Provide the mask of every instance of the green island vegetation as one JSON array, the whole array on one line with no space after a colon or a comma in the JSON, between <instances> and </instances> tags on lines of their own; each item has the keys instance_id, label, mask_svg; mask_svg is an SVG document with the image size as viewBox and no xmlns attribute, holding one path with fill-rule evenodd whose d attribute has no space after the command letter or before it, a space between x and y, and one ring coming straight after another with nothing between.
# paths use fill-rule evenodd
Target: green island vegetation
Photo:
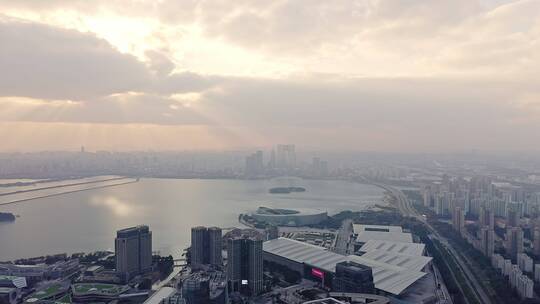
<instances>
[{"instance_id":1,"label":"green island vegetation","mask_svg":"<svg viewBox=\"0 0 540 304\"><path fill-rule=\"evenodd\" d=\"M305 188L301 187L277 187L269 189L269 193L274 194L289 194L293 192L305 192L306 190Z\"/></svg>"}]
</instances>

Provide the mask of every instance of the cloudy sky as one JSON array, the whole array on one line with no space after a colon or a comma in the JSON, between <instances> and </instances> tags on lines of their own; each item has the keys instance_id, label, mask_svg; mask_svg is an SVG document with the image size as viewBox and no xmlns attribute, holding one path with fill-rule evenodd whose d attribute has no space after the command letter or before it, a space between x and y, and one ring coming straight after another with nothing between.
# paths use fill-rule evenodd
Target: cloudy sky
<instances>
[{"instance_id":1,"label":"cloudy sky","mask_svg":"<svg viewBox=\"0 0 540 304\"><path fill-rule=\"evenodd\" d=\"M84 144L90 150L198 150L264 147L287 142L316 149L423 152L486 150L540 151L540 0L275 0L184 0L138 1L100 0L0 0L0 151L73 150Z\"/></svg>"}]
</instances>

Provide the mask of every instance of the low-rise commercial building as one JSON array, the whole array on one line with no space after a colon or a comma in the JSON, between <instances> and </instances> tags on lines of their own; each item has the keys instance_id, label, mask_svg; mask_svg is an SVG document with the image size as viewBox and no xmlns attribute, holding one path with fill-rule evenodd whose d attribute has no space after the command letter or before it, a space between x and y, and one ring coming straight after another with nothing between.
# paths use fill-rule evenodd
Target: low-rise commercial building
<instances>
[{"instance_id":1,"label":"low-rise commercial building","mask_svg":"<svg viewBox=\"0 0 540 304\"><path fill-rule=\"evenodd\" d=\"M70 287L70 283L65 281L59 282L55 281L54 283L41 286L34 292L25 299L24 304L29 304L41 302L46 301L53 301L58 299L62 297L69 291Z\"/></svg>"},{"instance_id":2,"label":"low-rise commercial building","mask_svg":"<svg viewBox=\"0 0 540 304\"><path fill-rule=\"evenodd\" d=\"M6 264L0 264L0 275L21 277L25 278L29 285L44 280L57 279L64 278L73 274L79 270L79 262L77 258L64 261L60 261L50 265L45 264L29 265L23 265L4 263Z\"/></svg>"},{"instance_id":3,"label":"low-rise commercial building","mask_svg":"<svg viewBox=\"0 0 540 304\"><path fill-rule=\"evenodd\" d=\"M76 283L71 286L72 297L74 302L81 302L85 303L94 302L107 302L119 299L120 295L130 290L129 286L125 285L106 284L92 283Z\"/></svg>"}]
</instances>

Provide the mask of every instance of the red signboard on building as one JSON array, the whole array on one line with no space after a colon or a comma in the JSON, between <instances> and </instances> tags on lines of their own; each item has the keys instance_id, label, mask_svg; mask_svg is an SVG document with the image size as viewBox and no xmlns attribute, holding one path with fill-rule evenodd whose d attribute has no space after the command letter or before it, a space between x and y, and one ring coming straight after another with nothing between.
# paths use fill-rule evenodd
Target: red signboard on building
<instances>
[{"instance_id":1,"label":"red signboard on building","mask_svg":"<svg viewBox=\"0 0 540 304\"><path fill-rule=\"evenodd\" d=\"M324 279L324 272L318 269L312 268L311 273L314 276L321 279Z\"/></svg>"}]
</instances>

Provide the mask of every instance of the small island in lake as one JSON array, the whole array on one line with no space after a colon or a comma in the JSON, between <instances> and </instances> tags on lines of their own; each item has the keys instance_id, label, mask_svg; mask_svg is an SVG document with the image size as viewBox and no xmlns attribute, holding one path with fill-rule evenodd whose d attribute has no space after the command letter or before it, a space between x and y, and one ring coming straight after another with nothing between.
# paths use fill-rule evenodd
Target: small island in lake
<instances>
[{"instance_id":1,"label":"small island in lake","mask_svg":"<svg viewBox=\"0 0 540 304\"><path fill-rule=\"evenodd\" d=\"M273 194L288 194L294 192L305 192L306 190L305 188L301 187L276 187L270 189L269 192Z\"/></svg>"},{"instance_id":2,"label":"small island in lake","mask_svg":"<svg viewBox=\"0 0 540 304\"><path fill-rule=\"evenodd\" d=\"M11 213L4 213L0 212L0 222L10 222L15 221L16 216Z\"/></svg>"}]
</instances>

